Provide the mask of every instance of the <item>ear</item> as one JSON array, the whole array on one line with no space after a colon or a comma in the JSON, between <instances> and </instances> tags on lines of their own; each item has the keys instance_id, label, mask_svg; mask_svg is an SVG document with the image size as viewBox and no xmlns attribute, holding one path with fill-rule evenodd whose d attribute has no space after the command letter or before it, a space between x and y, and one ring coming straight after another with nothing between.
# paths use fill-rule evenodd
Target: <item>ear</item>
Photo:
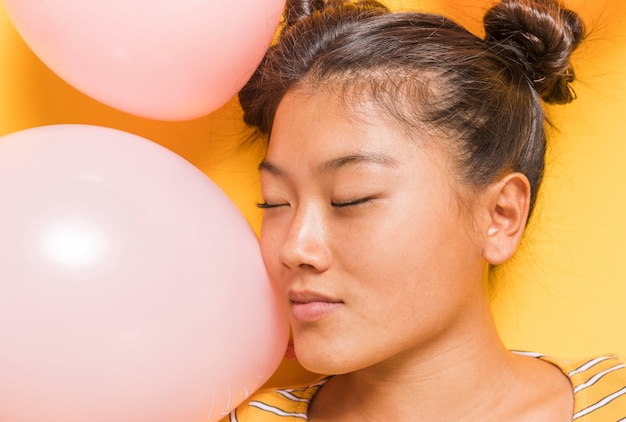
<instances>
[{"instance_id":1,"label":"ear","mask_svg":"<svg viewBox=\"0 0 626 422\"><path fill-rule=\"evenodd\" d=\"M516 172L509 174L492 185L489 190L488 199L489 214L484 234L483 255L486 261L493 265L500 265L512 257L518 247L525 229L529 211L530 197L530 185L525 175Z\"/></svg>"}]
</instances>

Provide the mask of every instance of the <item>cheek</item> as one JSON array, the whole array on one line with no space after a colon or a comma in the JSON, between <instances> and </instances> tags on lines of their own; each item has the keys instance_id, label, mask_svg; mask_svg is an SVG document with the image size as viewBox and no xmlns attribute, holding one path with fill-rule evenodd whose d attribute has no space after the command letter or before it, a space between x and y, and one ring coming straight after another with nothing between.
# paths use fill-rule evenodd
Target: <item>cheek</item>
<instances>
[{"instance_id":1,"label":"cheek","mask_svg":"<svg viewBox=\"0 0 626 422\"><path fill-rule=\"evenodd\" d=\"M407 282L416 275L414 270L420 266L413 248L415 248L415 232L404 224L400 215L385 215L378 218L342 226L337 225L330 230L333 234L334 241L332 248L335 254L335 265L338 270L359 283L359 290L367 291L374 290L385 296L391 294L388 290L401 288L399 284Z\"/></svg>"},{"instance_id":2,"label":"cheek","mask_svg":"<svg viewBox=\"0 0 626 422\"><path fill-rule=\"evenodd\" d=\"M383 280L387 283L409 283L415 280L426 282L441 273L453 272L456 267L463 264L458 258L469 253L465 226L461 222L458 215L440 203L420 204L415 201L405 203L396 202L394 208L386 208L384 213L344 226L339 225L333 228L335 250L341 251L342 263L349 272L359 274L368 279Z\"/></svg>"},{"instance_id":3,"label":"cheek","mask_svg":"<svg viewBox=\"0 0 626 422\"><path fill-rule=\"evenodd\" d=\"M278 231L270 226L269 228L264 221L262 228L260 239L260 247L263 260L267 271L273 283L276 283L277 279L277 270L281 267L279 258L281 245L282 245Z\"/></svg>"}]
</instances>

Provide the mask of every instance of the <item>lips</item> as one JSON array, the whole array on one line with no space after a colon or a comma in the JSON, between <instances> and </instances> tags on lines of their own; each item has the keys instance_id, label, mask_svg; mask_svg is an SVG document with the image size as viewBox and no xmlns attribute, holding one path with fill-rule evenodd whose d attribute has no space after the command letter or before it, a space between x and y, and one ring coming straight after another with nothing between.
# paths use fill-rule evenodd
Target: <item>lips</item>
<instances>
[{"instance_id":1,"label":"lips","mask_svg":"<svg viewBox=\"0 0 626 422\"><path fill-rule=\"evenodd\" d=\"M290 291L288 296L291 304L291 313L294 320L300 322L315 322L327 317L343 305L343 302L317 293L301 291Z\"/></svg>"}]
</instances>

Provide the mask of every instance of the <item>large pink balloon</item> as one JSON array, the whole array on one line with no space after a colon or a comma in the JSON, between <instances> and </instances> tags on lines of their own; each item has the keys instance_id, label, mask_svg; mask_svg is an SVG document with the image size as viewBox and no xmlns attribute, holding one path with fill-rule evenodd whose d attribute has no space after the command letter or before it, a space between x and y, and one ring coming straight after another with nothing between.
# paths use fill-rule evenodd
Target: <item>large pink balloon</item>
<instances>
[{"instance_id":1,"label":"large pink balloon","mask_svg":"<svg viewBox=\"0 0 626 422\"><path fill-rule=\"evenodd\" d=\"M234 205L204 174L172 152L143 138L112 129L78 125L59 125L31 129L0 137L0 422L214 422L262 385L279 365L288 341L288 328L284 312L266 276L255 235Z\"/></svg>"},{"instance_id":2,"label":"large pink balloon","mask_svg":"<svg viewBox=\"0 0 626 422\"><path fill-rule=\"evenodd\" d=\"M163 120L185 120L205 115L225 104L245 83L261 60L276 30L284 6L285 0L3 0L6 11L22 37L40 59L63 79L84 93L114 108L140 116Z\"/></svg>"}]
</instances>

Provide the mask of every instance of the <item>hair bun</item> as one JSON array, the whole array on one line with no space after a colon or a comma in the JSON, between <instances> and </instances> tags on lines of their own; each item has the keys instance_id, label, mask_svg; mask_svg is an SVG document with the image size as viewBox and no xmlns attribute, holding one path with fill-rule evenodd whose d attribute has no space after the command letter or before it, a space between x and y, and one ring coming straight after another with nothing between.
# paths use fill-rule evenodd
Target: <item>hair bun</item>
<instances>
[{"instance_id":1,"label":"hair bun","mask_svg":"<svg viewBox=\"0 0 626 422\"><path fill-rule=\"evenodd\" d=\"M580 17L574 12L561 6L556 0L504 0L487 12L483 21L486 34L485 41L502 47L505 54L523 70L543 100L549 103L568 103L576 97L569 84L574 80L575 75L570 63L570 55L584 38L585 32L584 25Z\"/></svg>"}]
</instances>

